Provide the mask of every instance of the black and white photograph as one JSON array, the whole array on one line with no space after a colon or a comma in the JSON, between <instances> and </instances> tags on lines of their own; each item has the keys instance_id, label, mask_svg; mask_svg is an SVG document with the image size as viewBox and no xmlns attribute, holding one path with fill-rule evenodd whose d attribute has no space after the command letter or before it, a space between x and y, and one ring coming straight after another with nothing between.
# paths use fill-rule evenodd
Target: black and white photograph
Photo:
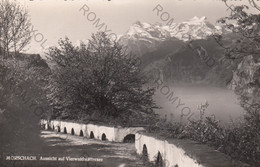
<instances>
[{"instance_id":1,"label":"black and white photograph","mask_svg":"<svg viewBox=\"0 0 260 167\"><path fill-rule=\"evenodd\" d=\"M0 167L260 167L260 0L0 0Z\"/></svg>"}]
</instances>

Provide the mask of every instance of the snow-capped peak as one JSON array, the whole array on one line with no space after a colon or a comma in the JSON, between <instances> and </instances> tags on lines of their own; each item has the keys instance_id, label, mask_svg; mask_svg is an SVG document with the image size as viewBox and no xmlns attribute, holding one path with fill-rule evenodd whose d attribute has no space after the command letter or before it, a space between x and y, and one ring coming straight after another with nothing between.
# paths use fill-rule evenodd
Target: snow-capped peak
<instances>
[{"instance_id":1,"label":"snow-capped peak","mask_svg":"<svg viewBox=\"0 0 260 167\"><path fill-rule=\"evenodd\" d=\"M159 23L154 24L146 23L138 21L133 24L127 31L127 32L123 34L119 40L120 43L125 46L131 47L130 50L139 50L135 52L141 53L146 48L151 50L158 44L167 39L172 38L176 38L180 40L185 41L197 39L205 39L209 36L213 34L222 34L222 28L214 25L209 22L205 16L199 18L196 16L188 20L180 23L174 23L171 25L163 25Z\"/></svg>"},{"instance_id":2,"label":"snow-capped peak","mask_svg":"<svg viewBox=\"0 0 260 167\"><path fill-rule=\"evenodd\" d=\"M192 24L197 23L201 23L207 21L207 18L204 16L200 18L196 16L192 18L187 21L182 22L185 23Z\"/></svg>"},{"instance_id":3,"label":"snow-capped peak","mask_svg":"<svg viewBox=\"0 0 260 167\"><path fill-rule=\"evenodd\" d=\"M175 23L170 26L166 25L156 24L143 23L139 21L135 22L123 36L127 37L136 38L143 38L157 40L164 40L170 37L175 37L181 40L185 41L193 39L204 39L208 37L208 36L216 33L221 34L222 32L222 28L218 26L215 26L209 22L205 16L199 18L199 17L196 16L186 21L179 23Z\"/></svg>"},{"instance_id":4,"label":"snow-capped peak","mask_svg":"<svg viewBox=\"0 0 260 167\"><path fill-rule=\"evenodd\" d=\"M144 39L144 38L148 39L159 40L163 40L168 37L170 37L169 31L168 33L167 30L163 29L162 26L158 25L159 24L154 25L147 23L142 23L139 21L138 21L134 23L123 36L124 37L133 38Z\"/></svg>"},{"instance_id":5,"label":"snow-capped peak","mask_svg":"<svg viewBox=\"0 0 260 167\"><path fill-rule=\"evenodd\" d=\"M195 16L189 20L194 21L202 21L207 20L207 17L205 16L203 16L200 18L196 16Z\"/></svg>"}]
</instances>

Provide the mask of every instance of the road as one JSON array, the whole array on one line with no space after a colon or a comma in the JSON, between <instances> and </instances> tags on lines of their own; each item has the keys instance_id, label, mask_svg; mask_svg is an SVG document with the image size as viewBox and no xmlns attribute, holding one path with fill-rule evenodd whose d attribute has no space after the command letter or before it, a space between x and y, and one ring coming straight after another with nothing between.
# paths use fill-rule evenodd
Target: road
<instances>
[{"instance_id":1,"label":"road","mask_svg":"<svg viewBox=\"0 0 260 167\"><path fill-rule=\"evenodd\" d=\"M66 166L71 167L71 166L102 167L143 167L145 166L142 161L141 158L136 155L135 150L134 143L117 143L105 141L96 140L92 139L87 139L86 137L74 136L74 135L58 133L53 131L41 131L41 136L48 147L48 151L43 151L49 154L44 156L49 157L65 157L65 160L60 162L56 161L49 161L49 165L54 166ZM95 158L99 158L89 161L85 159L85 162L81 161L82 162L75 162L74 160L81 157L90 158L90 157ZM69 156L71 159L67 159Z\"/></svg>"}]
</instances>

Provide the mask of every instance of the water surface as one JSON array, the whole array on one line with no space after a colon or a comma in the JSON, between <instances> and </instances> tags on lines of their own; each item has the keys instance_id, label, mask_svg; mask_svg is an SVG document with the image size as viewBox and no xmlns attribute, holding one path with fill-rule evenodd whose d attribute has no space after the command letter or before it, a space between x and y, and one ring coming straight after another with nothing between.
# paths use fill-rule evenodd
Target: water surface
<instances>
[{"instance_id":1,"label":"water surface","mask_svg":"<svg viewBox=\"0 0 260 167\"><path fill-rule=\"evenodd\" d=\"M198 118L199 114L198 106L207 102L209 105L205 113L206 116L214 115L215 117L223 122L228 122L231 118L235 120L236 119L242 116L245 111L239 104L238 96L231 90L224 88L220 88L211 86L195 85L189 85L183 86L177 85L179 86L170 86L169 88L170 92L168 94L168 88L165 87L161 89L163 86L159 87L156 92L154 99L158 105L163 107L155 112L159 113L163 117L167 117L168 120L180 120L182 114L184 114L183 118L186 119L190 116L194 118ZM169 101L169 96L171 92L175 92L173 97L178 97L178 99L173 103ZM190 108L191 113L188 108L184 109L186 107Z\"/></svg>"}]
</instances>

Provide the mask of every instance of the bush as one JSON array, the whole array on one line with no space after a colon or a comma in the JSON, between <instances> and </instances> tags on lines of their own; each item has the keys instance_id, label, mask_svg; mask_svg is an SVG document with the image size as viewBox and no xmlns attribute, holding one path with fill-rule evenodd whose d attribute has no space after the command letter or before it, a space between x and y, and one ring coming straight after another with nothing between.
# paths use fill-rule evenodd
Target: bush
<instances>
[{"instance_id":1,"label":"bush","mask_svg":"<svg viewBox=\"0 0 260 167\"><path fill-rule=\"evenodd\" d=\"M216 119L215 116L205 116L205 111L209 104L204 104L199 107L200 113L200 119L196 120L189 121L186 125L182 125L180 122L176 122L172 123L165 120L161 120L155 125L148 130L151 132L158 133L163 136L167 138L184 138L191 139L198 142L206 144L228 155L232 158L252 165L258 165L259 161L259 153L260 139L259 135L260 129L259 122L259 109L247 112L243 119L240 119L239 123L230 122L230 126L222 126L219 120Z\"/></svg>"}]
</instances>

